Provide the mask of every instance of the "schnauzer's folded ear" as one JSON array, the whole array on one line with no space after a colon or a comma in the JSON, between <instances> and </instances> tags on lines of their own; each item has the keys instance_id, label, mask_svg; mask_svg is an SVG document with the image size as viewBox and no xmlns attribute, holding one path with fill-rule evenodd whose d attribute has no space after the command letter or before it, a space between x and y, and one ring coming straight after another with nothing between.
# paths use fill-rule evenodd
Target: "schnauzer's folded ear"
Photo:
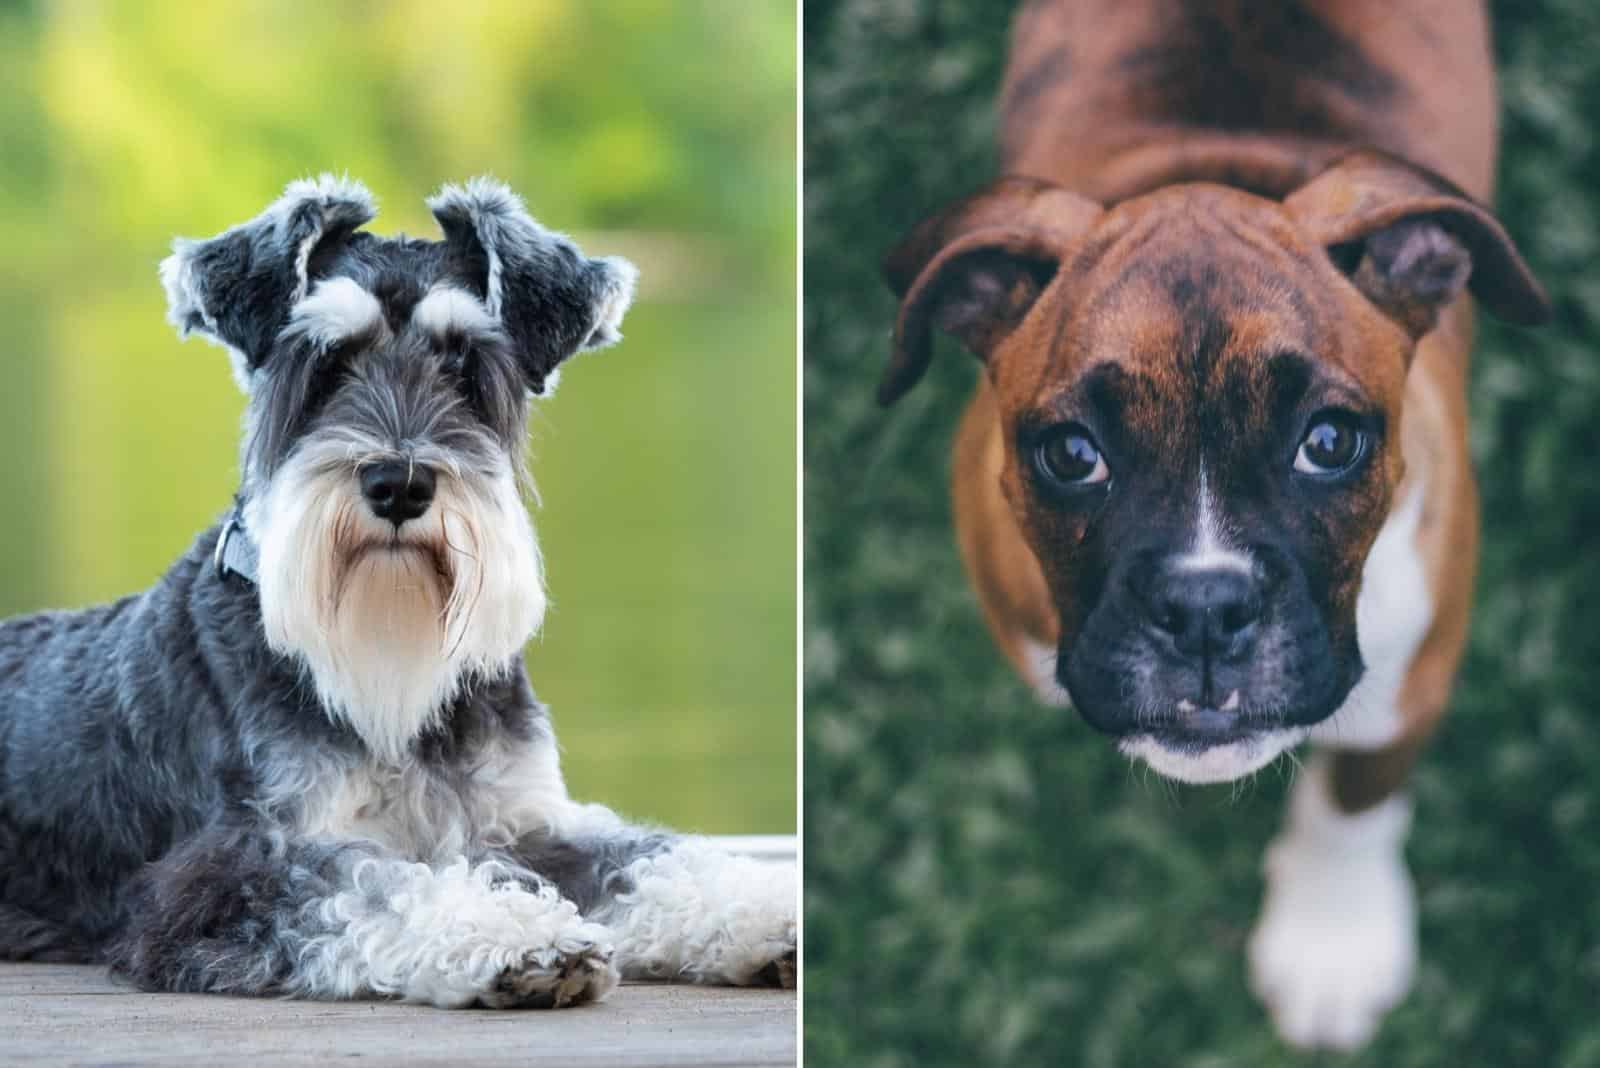
<instances>
[{"instance_id":1,"label":"schnauzer's folded ear","mask_svg":"<svg viewBox=\"0 0 1600 1068\"><path fill-rule=\"evenodd\" d=\"M1445 179L1375 150L1348 155L1284 199L1285 209L1326 249L1334 263L1373 304L1418 339L1435 326L1440 312L1466 287L1493 316L1520 325L1537 325L1550 314L1547 298L1503 227L1488 210Z\"/></svg>"},{"instance_id":2,"label":"schnauzer's folded ear","mask_svg":"<svg viewBox=\"0 0 1600 1068\"><path fill-rule=\"evenodd\" d=\"M539 225L529 216L520 198L502 183L480 176L462 186L446 185L427 202L457 257L456 267L483 289L487 311L498 320L511 340L534 393L542 393L559 364L576 353L610 345L621 339L619 326L632 298L637 272L631 263L618 257L587 259L570 240Z\"/></svg>"},{"instance_id":3,"label":"schnauzer's folded ear","mask_svg":"<svg viewBox=\"0 0 1600 1068\"><path fill-rule=\"evenodd\" d=\"M376 215L372 195L354 180L327 175L290 182L283 195L258 216L207 240L176 239L171 254L159 267L169 304L168 317L183 337L195 331L233 350L236 373L247 388L250 374L265 361L294 304L304 297L308 286L308 266L314 252L331 241L341 240Z\"/></svg>"}]
</instances>

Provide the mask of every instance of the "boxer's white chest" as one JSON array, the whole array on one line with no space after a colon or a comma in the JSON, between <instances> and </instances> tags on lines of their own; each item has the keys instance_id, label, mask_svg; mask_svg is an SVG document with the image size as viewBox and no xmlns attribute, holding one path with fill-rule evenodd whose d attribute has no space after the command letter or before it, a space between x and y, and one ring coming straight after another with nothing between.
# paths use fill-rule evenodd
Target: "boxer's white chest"
<instances>
[{"instance_id":1,"label":"boxer's white chest","mask_svg":"<svg viewBox=\"0 0 1600 1068\"><path fill-rule=\"evenodd\" d=\"M1399 733L1403 719L1397 700L1414 657L1433 620L1434 608L1417 542L1425 494L1422 486L1416 484L1391 511L1366 560L1356 612L1358 642L1366 671L1337 712L1312 730L1312 740L1344 748L1375 749L1390 743Z\"/></svg>"}]
</instances>

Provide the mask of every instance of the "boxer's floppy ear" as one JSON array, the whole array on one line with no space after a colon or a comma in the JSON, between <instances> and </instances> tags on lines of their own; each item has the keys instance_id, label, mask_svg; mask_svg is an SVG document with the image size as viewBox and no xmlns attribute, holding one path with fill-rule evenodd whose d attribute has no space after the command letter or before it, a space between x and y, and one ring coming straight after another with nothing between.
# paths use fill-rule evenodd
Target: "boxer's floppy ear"
<instances>
[{"instance_id":1,"label":"boxer's floppy ear","mask_svg":"<svg viewBox=\"0 0 1600 1068\"><path fill-rule=\"evenodd\" d=\"M168 317L183 337L194 331L231 349L240 383L248 388L251 373L265 361L294 304L307 294L309 260L319 248L343 239L376 215L372 195L356 181L325 174L289 183L283 195L258 216L207 240L176 239L172 254L160 264L160 274L168 299Z\"/></svg>"},{"instance_id":2,"label":"boxer's floppy ear","mask_svg":"<svg viewBox=\"0 0 1600 1068\"><path fill-rule=\"evenodd\" d=\"M1064 249L1081 236L1104 210L1098 204L1046 182L1008 176L918 225L884 261L884 277L902 301L897 319L892 356L878 390L878 401L887 407L921 378L931 358L931 327L936 325L958 337L967 347L982 359L1021 322L1059 267Z\"/></svg>"},{"instance_id":3,"label":"boxer's floppy ear","mask_svg":"<svg viewBox=\"0 0 1600 1068\"><path fill-rule=\"evenodd\" d=\"M1434 328L1440 311L1466 287L1494 316L1521 325L1535 325L1547 319L1550 309L1546 297L1502 226L1485 208L1443 178L1378 152L1362 152L1347 156L1285 199L1285 209L1325 247L1334 261L1372 302L1417 338Z\"/></svg>"},{"instance_id":4,"label":"boxer's floppy ear","mask_svg":"<svg viewBox=\"0 0 1600 1068\"><path fill-rule=\"evenodd\" d=\"M426 202L466 268L480 275L487 311L501 324L512 343L534 393L543 393L559 363L578 352L604 347L621 340L620 324L632 298L637 271L631 263L618 257L587 259L568 238L543 228L529 216L520 198L501 182L480 176L462 186L446 185Z\"/></svg>"}]
</instances>

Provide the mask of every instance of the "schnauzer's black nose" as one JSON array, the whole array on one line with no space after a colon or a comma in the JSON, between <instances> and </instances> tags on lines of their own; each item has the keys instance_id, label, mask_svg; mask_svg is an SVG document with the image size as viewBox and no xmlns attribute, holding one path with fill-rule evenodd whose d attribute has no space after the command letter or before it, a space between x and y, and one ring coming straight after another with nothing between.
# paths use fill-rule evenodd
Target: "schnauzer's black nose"
<instances>
[{"instance_id":1,"label":"schnauzer's black nose","mask_svg":"<svg viewBox=\"0 0 1600 1068\"><path fill-rule=\"evenodd\" d=\"M422 516L428 511L436 490L436 477L427 466L401 461L387 461L364 468L361 473L361 488L371 510L378 517L399 525Z\"/></svg>"},{"instance_id":2,"label":"schnauzer's black nose","mask_svg":"<svg viewBox=\"0 0 1600 1068\"><path fill-rule=\"evenodd\" d=\"M1142 603L1148 621L1158 631L1168 636L1179 653L1188 656L1237 656L1249 649L1262 613L1262 594L1258 580L1249 572L1232 568L1211 568L1195 569L1167 568L1143 590Z\"/></svg>"}]
</instances>

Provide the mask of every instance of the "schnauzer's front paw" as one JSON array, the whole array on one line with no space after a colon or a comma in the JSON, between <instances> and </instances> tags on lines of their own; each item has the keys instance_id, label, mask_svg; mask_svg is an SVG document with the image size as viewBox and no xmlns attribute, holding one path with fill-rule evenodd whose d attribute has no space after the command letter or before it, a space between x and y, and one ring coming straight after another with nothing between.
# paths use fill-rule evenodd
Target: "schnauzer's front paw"
<instances>
[{"instance_id":1,"label":"schnauzer's front paw","mask_svg":"<svg viewBox=\"0 0 1600 1068\"><path fill-rule=\"evenodd\" d=\"M1340 826L1319 826L1305 819L1307 805L1297 796L1291 825L1269 850L1267 860L1268 887L1263 913L1249 944L1252 987L1270 1010L1284 1041L1305 1048L1355 1049L1373 1037L1385 1013L1399 1002L1410 988L1417 958L1414 891L1400 851L1406 820L1405 802L1395 798L1370 811L1338 820Z\"/></svg>"},{"instance_id":2,"label":"schnauzer's front paw","mask_svg":"<svg viewBox=\"0 0 1600 1068\"><path fill-rule=\"evenodd\" d=\"M789 990L795 989L797 984L797 953L792 949L782 957L769 963L758 971L752 985L770 987Z\"/></svg>"},{"instance_id":3,"label":"schnauzer's front paw","mask_svg":"<svg viewBox=\"0 0 1600 1068\"><path fill-rule=\"evenodd\" d=\"M443 1007L558 1007L602 998L614 988L619 977L612 963L615 941L610 930L579 915L576 905L548 886L532 889L504 881L504 868L488 863L472 870L464 860L435 872L420 865L406 865L405 882L389 910L354 925L339 938L353 951L366 954L375 992L399 994L404 1000Z\"/></svg>"},{"instance_id":4,"label":"schnauzer's front paw","mask_svg":"<svg viewBox=\"0 0 1600 1068\"><path fill-rule=\"evenodd\" d=\"M595 932L594 937L569 936L558 946L526 950L517 962L506 967L495 979L492 987L479 996L479 1003L486 1008L559 1008L603 999L616 987L620 975L612 964L613 950L604 929L592 924L585 924Z\"/></svg>"},{"instance_id":5,"label":"schnauzer's front paw","mask_svg":"<svg viewBox=\"0 0 1600 1068\"><path fill-rule=\"evenodd\" d=\"M606 920L616 935L623 974L636 978L674 979L713 984L794 986L797 939L798 878L795 866L732 855L707 842L689 838L667 852L638 863L629 872L635 884L633 892L622 896Z\"/></svg>"},{"instance_id":6,"label":"schnauzer's front paw","mask_svg":"<svg viewBox=\"0 0 1600 1068\"><path fill-rule=\"evenodd\" d=\"M797 927L798 873L793 865L751 861L756 866L749 878L738 882L727 880L732 897L722 914L726 942L712 953L715 964L703 978L713 982L795 989L797 976Z\"/></svg>"}]
</instances>

